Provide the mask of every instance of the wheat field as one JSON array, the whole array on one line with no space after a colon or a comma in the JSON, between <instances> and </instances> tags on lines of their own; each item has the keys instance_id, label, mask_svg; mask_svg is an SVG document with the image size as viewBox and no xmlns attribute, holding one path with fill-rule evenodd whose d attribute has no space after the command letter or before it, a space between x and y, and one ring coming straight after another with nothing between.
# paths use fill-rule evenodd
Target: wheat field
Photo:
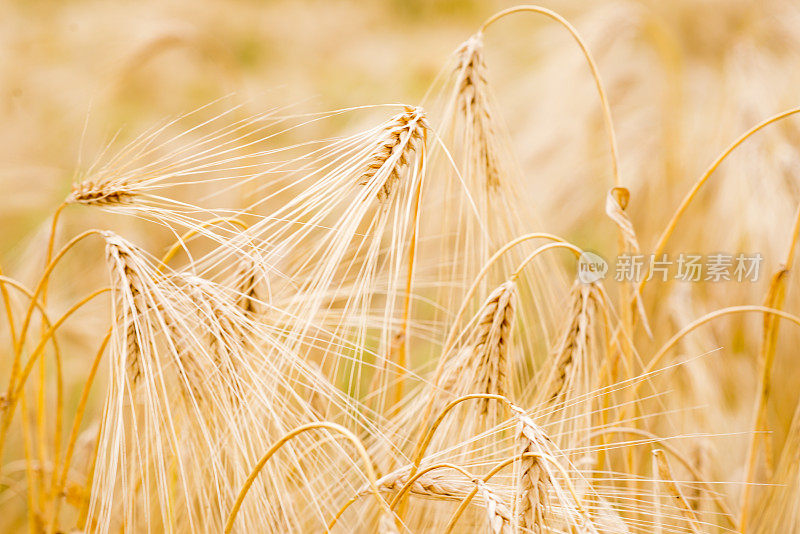
<instances>
[{"instance_id":1,"label":"wheat field","mask_svg":"<svg viewBox=\"0 0 800 534\"><path fill-rule=\"evenodd\" d=\"M800 33L800 6L787 0L553 1L540 6L458 0L359 3L354 1L50 2L0 1L0 329L0 531L41 533L99 532L666 533L800 533L800 314L795 259L800 231Z\"/></svg>"}]
</instances>

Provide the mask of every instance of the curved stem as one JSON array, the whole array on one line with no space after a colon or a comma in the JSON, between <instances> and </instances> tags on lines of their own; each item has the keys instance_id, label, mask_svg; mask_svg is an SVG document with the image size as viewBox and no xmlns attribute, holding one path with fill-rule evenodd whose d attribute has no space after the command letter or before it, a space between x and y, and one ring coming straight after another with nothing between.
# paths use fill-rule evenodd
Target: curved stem
<instances>
[{"instance_id":1,"label":"curved stem","mask_svg":"<svg viewBox=\"0 0 800 534\"><path fill-rule=\"evenodd\" d=\"M31 534L36 534L35 529L37 522L37 517L40 513L42 503L40 503L34 490L36 479L32 447L33 448L30 424L27 418L22 418L22 435L25 464L25 475L27 483L26 500L28 509L27 513L28 521L28 532ZM27 402L24 395L20 401L22 406L22 410L27 412Z\"/></svg>"},{"instance_id":2,"label":"curved stem","mask_svg":"<svg viewBox=\"0 0 800 534\"><path fill-rule=\"evenodd\" d=\"M33 464L31 437L27 425L23 429L23 438L25 442L24 448L25 452L26 474L29 486L28 495L28 501L31 514L34 514L33 497L33 489L36 483L36 478L35 471L32 466ZM33 294L30 290L17 280L1 275L0 276L0 287L5 295L9 295L6 286L10 286L23 294L33 301ZM57 393L58 404L60 407L63 397L63 385L60 378L62 368L60 350L55 336L51 336L52 343L55 357L58 376ZM44 307L42 302L37 300L33 304L39 312L42 318L42 324L47 327L51 327L52 323ZM57 420L56 431L56 441L60 433L59 420ZM10 322L12 333L12 339L16 346L16 341L13 330L13 322ZM22 407L24 413L25 411L25 400L23 396L20 400ZM40 501L43 500L43 495L40 495Z\"/></svg>"},{"instance_id":3,"label":"curved stem","mask_svg":"<svg viewBox=\"0 0 800 534\"><path fill-rule=\"evenodd\" d=\"M685 336L697 328L710 321L719 317L738 313L755 312L760 312L772 315L786 319L800 326L800 317L792 314L764 306L756 305L742 305L729 307L714 311L699 318L686 326L670 338L655 354L646 366L641 376L645 376L654 371L656 367L670 350ZM635 398L640 388L645 381L638 381L632 385L632 396ZM625 406L621 411L620 419L625 418Z\"/></svg>"},{"instance_id":4,"label":"curved stem","mask_svg":"<svg viewBox=\"0 0 800 534\"><path fill-rule=\"evenodd\" d=\"M57 208L54 213L48 242L46 259L46 263L50 262L54 248L55 238L58 223L62 212L64 208L68 205L66 202L62 202Z\"/></svg>"},{"instance_id":5,"label":"curved stem","mask_svg":"<svg viewBox=\"0 0 800 534\"><path fill-rule=\"evenodd\" d=\"M569 22L556 12L536 5L520 5L498 12L485 21L478 32L483 33L490 26L499 20L514 13L529 12L543 15L561 24L571 35L578 45L588 64L600 98L605 129L607 134L612 162L613 177L615 186L622 186L619 174L618 154L616 137L611 114L609 102L598 71L595 60L577 30Z\"/></svg>"},{"instance_id":6,"label":"curved stem","mask_svg":"<svg viewBox=\"0 0 800 534\"><path fill-rule=\"evenodd\" d=\"M46 445L47 420L46 407L46 361L43 357L39 362L39 370L37 383L36 410L36 434L38 441L37 453L39 462L43 466L48 464ZM56 456L53 461L57 461L62 421L62 400L63 377L60 362L60 355L56 354L57 405L56 410L55 433L53 442ZM51 262L60 215L68 203L62 202L54 212L51 224L45 258L45 267ZM47 501L46 485L44 481L44 474L39 474L37 479L43 510ZM48 284L46 280L41 290L41 301L44 306L47 301ZM41 324L41 331L42 335L46 330L46 324Z\"/></svg>"},{"instance_id":7,"label":"curved stem","mask_svg":"<svg viewBox=\"0 0 800 534\"><path fill-rule=\"evenodd\" d=\"M111 291L111 288L103 288L94 291L79 301L67 310L45 333L26 364L20 376L20 380L16 390L17 395L21 392L25 385L26 380L30 373L35 362L41 354L45 345L60 325L79 309L86 304L98 296Z\"/></svg>"},{"instance_id":8,"label":"curved stem","mask_svg":"<svg viewBox=\"0 0 800 534\"><path fill-rule=\"evenodd\" d=\"M362 494L359 492L348 500L337 512L332 519L328 522L326 527L326 531L331 531L342 515L346 512L349 507L357 501Z\"/></svg>"},{"instance_id":9,"label":"curved stem","mask_svg":"<svg viewBox=\"0 0 800 534\"><path fill-rule=\"evenodd\" d=\"M722 163L734 150L750 137L767 126L795 114L800 113L800 106L780 113L769 118L750 129L735 141L723 152L718 157L707 169L686 195L683 199L660 236L656 244L652 253L655 255L662 253L667 243L674 231L678 222L690 204L696 196L698 192ZM638 290L640 293L648 277L645 277L639 284Z\"/></svg>"},{"instance_id":10,"label":"curved stem","mask_svg":"<svg viewBox=\"0 0 800 534\"><path fill-rule=\"evenodd\" d=\"M541 246L524 259L512 274L510 279L514 281L519 277L521 273L527 266L531 262L540 254L550 249L563 248L573 251L578 258L583 252L583 250L576 246L570 243L558 243L558 242Z\"/></svg>"},{"instance_id":11,"label":"curved stem","mask_svg":"<svg viewBox=\"0 0 800 534\"><path fill-rule=\"evenodd\" d=\"M287 442L298 435L311 430L324 429L340 434L351 442L361 457L372 492L381 508L388 514L393 515L388 505L381 495L377 485L377 479L369 456L360 440L352 433L341 425L328 422L315 422L303 425L289 432L273 444L254 467L240 491L234 504L228 516L224 530L225 534L229 534L232 530L239 510L251 486L264 466L275 453Z\"/></svg>"},{"instance_id":12,"label":"curved stem","mask_svg":"<svg viewBox=\"0 0 800 534\"><path fill-rule=\"evenodd\" d=\"M92 235L102 233L98 230L88 230L71 239L55 256L48 264L33 291L31 298L31 303L28 307L24 320L21 327L12 365L11 375L9 379L9 383L8 396L11 396L16 378L18 372L22 349L27 336L27 332L33 313L35 303L47 284L47 280L55 267L64 256L68 252L78 243L87 237Z\"/></svg>"},{"instance_id":13,"label":"curved stem","mask_svg":"<svg viewBox=\"0 0 800 534\"><path fill-rule=\"evenodd\" d=\"M54 352L54 358L56 363L57 383L56 391L57 407L56 427L54 437L54 452L57 456L60 441L61 427L62 420L60 415L63 403L63 387L61 353L55 335L49 337L52 343ZM0 275L0 287L7 293L6 286L10 286L22 293L32 301L42 317L42 325L46 328L50 328L52 323L41 301L34 301L32 291L16 280ZM29 494L37 484L33 481L38 478L33 474L34 470L30 468L25 471L33 476L30 482ZM30 445L28 442L26 452L25 460L29 465L33 460L29 453ZM42 484L40 500L44 502L44 484ZM25 439L30 439L27 433L27 429L24 429ZM44 466L44 462L40 454L39 463ZM22 397L21 401L25 401ZM23 405L23 413L25 412Z\"/></svg>"},{"instance_id":14,"label":"curved stem","mask_svg":"<svg viewBox=\"0 0 800 534\"><path fill-rule=\"evenodd\" d=\"M767 314L771 314L788 320L800 326L800 317L783 311L759 305L741 305L720 309L702 316L686 326L670 338L646 365L643 375L652 372L669 350L676 345L678 341L686 335L700 326L716 318L723 316L737 313L756 312L761 312ZM642 382L638 382L634 387L638 389Z\"/></svg>"},{"instance_id":15,"label":"curved stem","mask_svg":"<svg viewBox=\"0 0 800 534\"><path fill-rule=\"evenodd\" d=\"M16 346L17 342L16 337L16 332L14 320L13 309L11 303L10 296L7 289L4 284L0 284L0 295L2 297L9 327L11 341L13 350L16 350ZM12 280L4 277L2 268L0 266L0 276L8 280Z\"/></svg>"},{"instance_id":16,"label":"curved stem","mask_svg":"<svg viewBox=\"0 0 800 534\"><path fill-rule=\"evenodd\" d=\"M22 293L31 300L33 300L33 292L20 282L12 278L0 274L0 288L7 292L6 286L10 286ZM37 300L34 304L36 310L38 310L42 317L44 323L49 327L52 323L47 313L41 300Z\"/></svg>"},{"instance_id":17,"label":"curved stem","mask_svg":"<svg viewBox=\"0 0 800 534\"><path fill-rule=\"evenodd\" d=\"M157 271L162 272L164 268L167 264L179 251L185 247L185 242L199 234L201 230L218 223L227 222L235 225L244 230L248 229L247 224L235 217L218 217L205 222L198 227L190 230L181 235L176 241L168 250L162 258L158 266Z\"/></svg>"},{"instance_id":18,"label":"curved stem","mask_svg":"<svg viewBox=\"0 0 800 534\"><path fill-rule=\"evenodd\" d=\"M414 456L414 462L410 476L413 476L418 468L433 437L438 427L449 412L458 405L466 401L478 399L496 400L504 404L513 410L518 409L512 402L502 395L494 394L484 394L479 393L465 395L454 400L447 404L441 411L419 443Z\"/></svg>"}]
</instances>

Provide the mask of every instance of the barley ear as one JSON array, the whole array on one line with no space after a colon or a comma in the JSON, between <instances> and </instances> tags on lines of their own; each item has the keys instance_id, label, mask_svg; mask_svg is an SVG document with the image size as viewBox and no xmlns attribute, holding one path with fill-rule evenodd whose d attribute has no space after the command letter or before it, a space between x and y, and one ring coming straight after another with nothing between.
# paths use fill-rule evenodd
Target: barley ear
<instances>
[{"instance_id":1,"label":"barley ear","mask_svg":"<svg viewBox=\"0 0 800 534\"><path fill-rule=\"evenodd\" d=\"M404 111L391 119L380 136L363 172L359 178L359 185L366 185L375 180L380 180L380 187L377 193L377 199L384 204L391 196L399 180L402 169L408 165L411 153L417 150L425 142L427 127L424 111L420 108L408 107Z\"/></svg>"}]
</instances>

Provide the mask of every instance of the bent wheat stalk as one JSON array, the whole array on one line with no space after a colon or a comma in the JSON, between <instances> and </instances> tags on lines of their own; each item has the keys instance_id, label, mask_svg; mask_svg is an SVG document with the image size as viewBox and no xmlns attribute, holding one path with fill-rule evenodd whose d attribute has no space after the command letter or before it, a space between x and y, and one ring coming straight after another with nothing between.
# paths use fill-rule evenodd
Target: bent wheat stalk
<instances>
[{"instance_id":1,"label":"bent wheat stalk","mask_svg":"<svg viewBox=\"0 0 800 534\"><path fill-rule=\"evenodd\" d=\"M267 462L284 444L296 436L312 430L326 430L340 435L352 443L362 460L367 478L374 497L385 516L393 519L394 515L389 506L380 493L371 460L359 439L347 429L338 424L327 422L314 422L297 428L286 434L269 449L252 469L250 474L240 490L232 508L225 523L224 532L228 534L232 531L238 512L251 486ZM385 528L385 519L380 519Z\"/></svg>"}]
</instances>

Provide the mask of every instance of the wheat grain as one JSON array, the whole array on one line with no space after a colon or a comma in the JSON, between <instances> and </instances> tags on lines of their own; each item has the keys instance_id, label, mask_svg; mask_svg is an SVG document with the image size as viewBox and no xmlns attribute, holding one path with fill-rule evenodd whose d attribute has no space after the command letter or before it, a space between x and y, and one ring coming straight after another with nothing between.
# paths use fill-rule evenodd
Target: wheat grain
<instances>
[{"instance_id":1,"label":"wheat grain","mask_svg":"<svg viewBox=\"0 0 800 534\"><path fill-rule=\"evenodd\" d=\"M537 533L545 531L546 525L546 518L549 506L549 488L552 483L546 467L540 457L530 455L530 453L541 455L549 449L547 436L537 427L524 419L518 424L517 441L519 454L522 459L518 477L517 488L519 499L515 516L520 528L529 529Z\"/></svg>"},{"instance_id":2,"label":"wheat grain","mask_svg":"<svg viewBox=\"0 0 800 534\"><path fill-rule=\"evenodd\" d=\"M117 323L124 325L125 337L125 349L128 373L135 384L140 379L142 371L141 363L142 353L138 318L148 312L148 304L143 294L144 288L144 282L141 278L140 270L137 268L136 249L117 236L109 233L105 235L107 260L112 270L112 283L117 289Z\"/></svg>"},{"instance_id":3,"label":"wheat grain","mask_svg":"<svg viewBox=\"0 0 800 534\"><path fill-rule=\"evenodd\" d=\"M485 189L497 189L502 184L502 174L499 151L495 141L497 134L494 129L488 97L488 85L486 79L486 68L483 58L482 36L476 35L467 40L456 52L457 60L456 73L457 77L456 86L457 95L456 100L457 106L471 130L470 134L465 133L465 137L469 135L470 147L473 151L470 157L473 165L482 172Z\"/></svg>"},{"instance_id":4,"label":"wheat grain","mask_svg":"<svg viewBox=\"0 0 800 534\"><path fill-rule=\"evenodd\" d=\"M501 515L502 505L497 498L487 487L482 481L477 481L478 492L484 502L484 507L487 519L487 529L490 534L501 534L505 531L508 515Z\"/></svg>"},{"instance_id":5,"label":"wheat grain","mask_svg":"<svg viewBox=\"0 0 800 534\"><path fill-rule=\"evenodd\" d=\"M512 391L512 344L511 335L515 315L514 311L517 289L516 283L508 280L490 293L477 313L463 347L447 362L442 374L442 388L456 396L474 393L483 393L510 396ZM489 401L481 400L478 404L478 412L486 417L492 409L490 421L498 421L502 416L502 406L495 410Z\"/></svg>"},{"instance_id":6,"label":"wheat grain","mask_svg":"<svg viewBox=\"0 0 800 534\"><path fill-rule=\"evenodd\" d=\"M377 197L379 201L384 202L389 199L397 183L400 179L400 174L403 168L408 165L411 153L415 151L425 138L425 132L428 127L422 109L408 107L405 111L390 119L365 165L365 169L359 178L359 184L366 185L376 179L380 181Z\"/></svg>"},{"instance_id":7,"label":"wheat grain","mask_svg":"<svg viewBox=\"0 0 800 534\"><path fill-rule=\"evenodd\" d=\"M127 204L133 203L138 191L123 181L110 180L106 181L102 181L86 180L75 184L69 196L67 197L66 202L94 206L105 206Z\"/></svg>"}]
</instances>

